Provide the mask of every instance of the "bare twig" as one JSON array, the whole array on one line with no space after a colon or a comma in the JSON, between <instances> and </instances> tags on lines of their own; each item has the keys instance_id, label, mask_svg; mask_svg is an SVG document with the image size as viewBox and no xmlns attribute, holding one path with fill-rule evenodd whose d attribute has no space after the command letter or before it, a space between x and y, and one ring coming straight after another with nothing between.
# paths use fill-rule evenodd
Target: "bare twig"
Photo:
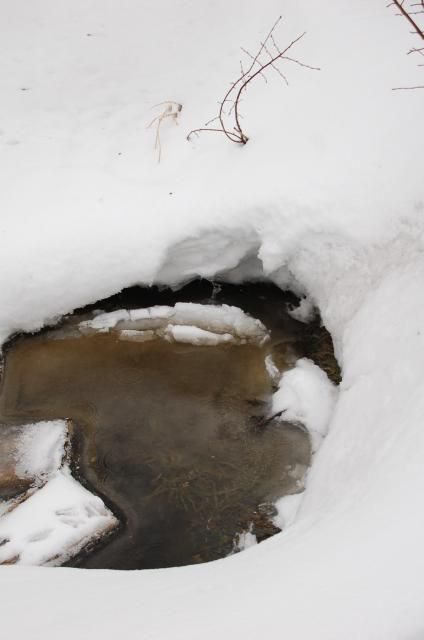
<instances>
[{"instance_id":1,"label":"bare twig","mask_svg":"<svg viewBox=\"0 0 424 640\"><path fill-rule=\"evenodd\" d=\"M261 43L256 55L252 55L248 50L242 48L242 52L250 59L250 64L246 70L240 62L241 74L235 81L231 83L220 104L218 115L207 123L204 127L195 129L189 132L187 140L193 135L205 131L221 132L231 141L243 145L247 143L248 138L241 125L240 103L242 94L254 79L260 76L267 82L265 71L270 68L274 69L288 85L286 77L277 65L281 61L292 62L309 69L319 70L319 68L308 65L285 55L306 33L302 33L281 51L275 40L274 31L282 19L281 15L274 23L265 38ZM219 119L220 128L210 128L206 125ZM270 44L275 48L275 55L270 48ZM228 103L233 104L228 110ZM268 59L264 60L265 53Z\"/></svg>"},{"instance_id":2,"label":"bare twig","mask_svg":"<svg viewBox=\"0 0 424 640\"><path fill-rule=\"evenodd\" d=\"M406 19L413 29L412 34L417 35L422 40L424 40L424 28L418 23L418 19L412 16L424 15L424 0L420 0L420 2L413 3L409 3L409 8L404 0L393 0L388 6L393 6L397 8L399 12L399 15ZM424 85L414 85L416 86L396 87L391 90L396 90L423 89ZM420 55L424 55L424 47L414 47L406 54L417 53ZM411 10L411 7L420 7L419 11ZM418 64L418 66L423 66L422 64Z\"/></svg>"},{"instance_id":3,"label":"bare twig","mask_svg":"<svg viewBox=\"0 0 424 640\"><path fill-rule=\"evenodd\" d=\"M397 7L400 12L404 18L408 21L420 38L424 40L424 32L422 28L418 24L415 19L412 18L413 13L407 9L406 9L404 5L404 1L396 0L392 0L392 4ZM424 4L421 3L423 7L424 9Z\"/></svg>"}]
</instances>

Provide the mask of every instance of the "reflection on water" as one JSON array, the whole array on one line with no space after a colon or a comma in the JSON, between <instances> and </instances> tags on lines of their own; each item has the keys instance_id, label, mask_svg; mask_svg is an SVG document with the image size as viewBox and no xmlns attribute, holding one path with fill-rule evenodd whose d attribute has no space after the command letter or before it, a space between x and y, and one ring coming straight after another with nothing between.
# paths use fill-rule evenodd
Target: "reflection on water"
<instances>
[{"instance_id":1,"label":"reflection on water","mask_svg":"<svg viewBox=\"0 0 424 640\"><path fill-rule=\"evenodd\" d=\"M307 435L296 428L269 423L264 426L272 385L264 364L265 356L271 352L280 366L304 354L302 347L307 341L304 328L285 314L284 296L278 289L263 285L232 287L227 284L213 300L240 306L262 320L272 331L270 341L263 347L249 345L204 347L169 343L158 339L148 342L124 342L113 333L75 337L71 329L21 339L12 344L7 353L0 405L0 421L10 424L31 420L72 418L73 427L74 473L103 498L124 524L115 535L97 548L74 559L73 566L125 569L166 567L212 560L231 553L235 534L256 523L259 537L267 525L267 504L287 493L297 492L302 472L309 463L310 451ZM153 300L151 291L130 291L135 300L119 300L119 306L145 306L187 300L187 291L157 293ZM209 284L204 283L190 299L210 303ZM118 306L116 300L101 306L108 309Z\"/></svg>"}]
</instances>

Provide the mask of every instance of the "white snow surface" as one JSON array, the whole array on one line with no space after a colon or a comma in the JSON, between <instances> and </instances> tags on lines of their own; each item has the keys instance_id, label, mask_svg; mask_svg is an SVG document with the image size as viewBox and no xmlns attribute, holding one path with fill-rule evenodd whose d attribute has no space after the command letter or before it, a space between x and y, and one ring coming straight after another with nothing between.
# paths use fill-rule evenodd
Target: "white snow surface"
<instances>
[{"instance_id":1,"label":"white snow surface","mask_svg":"<svg viewBox=\"0 0 424 640\"><path fill-rule=\"evenodd\" d=\"M231 342L245 342L249 341L261 343L267 338L267 331L263 324L257 319L253 318L237 307L226 305L218 305L187 303L179 302L174 307L164 306L158 306L129 310L124 309L96 315L93 319L84 321L79 324L80 331L87 333L94 331L105 332L116 329L121 331L121 337L137 340L136 332L140 332L140 340L150 339L153 335L175 341L195 344L212 345Z\"/></svg>"},{"instance_id":2,"label":"white snow surface","mask_svg":"<svg viewBox=\"0 0 424 640\"><path fill-rule=\"evenodd\" d=\"M235 548L238 551L243 551L254 546L258 544L256 536L252 533L251 528L239 534L236 541Z\"/></svg>"},{"instance_id":3,"label":"white snow surface","mask_svg":"<svg viewBox=\"0 0 424 640\"><path fill-rule=\"evenodd\" d=\"M277 510L277 514L273 519L274 524L283 530L288 527L294 522L302 500L303 498L303 493L304 492L285 496L276 501L275 506Z\"/></svg>"},{"instance_id":4,"label":"white snow surface","mask_svg":"<svg viewBox=\"0 0 424 640\"><path fill-rule=\"evenodd\" d=\"M62 466L68 432L66 421L62 420L56 420L52 421L42 421L26 425L25 426L18 440L15 453L16 465L16 473L18 477L34 479L38 481L44 481Z\"/></svg>"},{"instance_id":5,"label":"white snow surface","mask_svg":"<svg viewBox=\"0 0 424 640\"><path fill-rule=\"evenodd\" d=\"M283 373L279 383L279 389L273 394L271 414L281 413L281 420L301 424L308 430L311 439L312 449L315 453L327 432L329 424L337 397L337 388L329 379L327 375L322 369L307 358L301 358L296 363L295 367Z\"/></svg>"},{"instance_id":6,"label":"white snow surface","mask_svg":"<svg viewBox=\"0 0 424 640\"><path fill-rule=\"evenodd\" d=\"M299 321L306 323L310 322L313 318L316 312L313 304L307 297L303 297L300 301L298 306L293 308L291 307L288 308L288 312L290 316Z\"/></svg>"},{"instance_id":7,"label":"white snow surface","mask_svg":"<svg viewBox=\"0 0 424 640\"><path fill-rule=\"evenodd\" d=\"M211 346L215 346L219 344L226 344L235 342L234 336L228 333L218 334L193 326L180 326L168 325L165 331L165 337L178 342L196 345Z\"/></svg>"},{"instance_id":8,"label":"white snow surface","mask_svg":"<svg viewBox=\"0 0 424 640\"><path fill-rule=\"evenodd\" d=\"M92 494L72 477L68 468L64 467L53 476L41 489L37 490L28 498L0 518L0 538L3 542L0 546L0 563L12 561L18 565L59 565L74 555L89 542L117 526L117 520L105 506L100 498Z\"/></svg>"},{"instance_id":9,"label":"white snow surface","mask_svg":"<svg viewBox=\"0 0 424 640\"><path fill-rule=\"evenodd\" d=\"M153 640L256 638L280 634L299 640L417 640L424 637L424 555L423 551L424 433L424 267L422 166L424 91L391 91L392 87L422 84L422 71L406 52L416 44L408 25L381 1L347 0L300 3L293 0L182 2L47 0L0 2L2 99L0 105L1 226L0 281L0 339L19 329L31 331L74 309L136 283L177 284L196 275L208 277L228 272L229 278L264 277L307 296L318 309L335 342L344 377L327 435L313 461L304 497L294 523L284 532L244 553L207 565L144 572L115 572L9 567L0 569L2 630L9 635L36 640L113 639L124 632ZM243 100L243 123L251 140L243 148L209 132L187 143L186 133L216 115L217 103L239 70L240 45L253 52L279 13L285 17L276 37L281 46L307 30L292 56L322 68L319 73L286 63L287 87L277 75L251 85ZM161 109L153 105L172 99L184 105L177 122L164 122L161 132L162 159L159 165L154 148L154 130L145 127Z\"/></svg>"}]
</instances>

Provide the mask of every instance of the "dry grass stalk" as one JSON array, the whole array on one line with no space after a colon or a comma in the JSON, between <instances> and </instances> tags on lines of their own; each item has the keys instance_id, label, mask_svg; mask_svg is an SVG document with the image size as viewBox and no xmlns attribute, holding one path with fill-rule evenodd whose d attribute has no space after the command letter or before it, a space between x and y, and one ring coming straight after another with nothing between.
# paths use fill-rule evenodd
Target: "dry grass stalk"
<instances>
[{"instance_id":1,"label":"dry grass stalk","mask_svg":"<svg viewBox=\"0 0 424 640\"><path fill-rule=\"evenodd\" d=\"M157 153L158 163L160 163L162 152L160 133L161 126L164 120L171 118L178 125L178 116L182 110L182 106L180 103L173 101L165 101L155 105L155 107L164 106L163 111L151 121L147 128L152 127L156 122L155 137L155 144L154 148Z\"/></svg>"}]
</instances>

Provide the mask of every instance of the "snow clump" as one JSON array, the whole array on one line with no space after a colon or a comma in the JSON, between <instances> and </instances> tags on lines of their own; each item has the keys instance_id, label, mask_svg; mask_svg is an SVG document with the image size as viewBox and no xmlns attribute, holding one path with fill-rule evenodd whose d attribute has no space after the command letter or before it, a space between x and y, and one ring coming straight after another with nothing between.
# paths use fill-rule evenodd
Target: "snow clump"
<instances>
[{"instance_id":1,"label":"snow clump","mask_svg":"<svg viewBox=\"0 0 424 640\"><path fill-rule=\"evenodd\" d=\"M0 564L10 564L58 566L77 553L88 543L102 536L117 526L117 520L105 506L100 498L92 494L71 476L69 469L65 466L42 488L0 518Z\"/></svg>"},{"instance_id":2,"label":"snow clump","mask_svg":"<svg viewBox=\"0 0 424 640\"><path fill-rule=\"evenodd\" d=\"M329 379L325 372L308 358L303 358L298 360L294 368L284 373L279 384L279 388L272 397L272 414L281 414L281 418L289 422L299 423L307 429L310 435L313 453L318 449L324 436L326 435L337 397L337 388Z\"/></svg>"}]
</instances>

